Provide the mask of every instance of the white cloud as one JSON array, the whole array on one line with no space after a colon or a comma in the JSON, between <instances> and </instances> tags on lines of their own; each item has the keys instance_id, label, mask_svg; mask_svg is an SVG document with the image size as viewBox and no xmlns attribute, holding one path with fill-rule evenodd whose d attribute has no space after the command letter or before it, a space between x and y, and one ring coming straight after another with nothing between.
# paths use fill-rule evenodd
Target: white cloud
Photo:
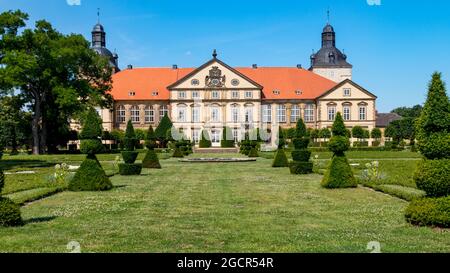
<instances>
[{"instance_id":1,"label":"white cloud","mask_svg":"<svg viewBox=\"0 0 450 273\"><path fill-rule=\"evenodd\" d=\"M191 51L187 51L186 53L185 51L185 55L188 56L192 55L192 52Z\"/></svg>"},{"instance_id":2,"label":"white cloud","mask_svg":"<svg viewBox=\"0 0 450 273\"><path fill-rule=\"evenodd\" d=\"M371 6L380 6L381 4L381 0L367 0L367 4Z\"/></svg>"},{"instance_id":3,"label":"white cloud","mask_svg":"<svg viewBox=\"0 0 450 273\"><path fill-rule=\"evenodd\" d=\"M81 5L81 0L66 0L67 4L71 6L77 6Z\"/></svg>"}]
</instances>

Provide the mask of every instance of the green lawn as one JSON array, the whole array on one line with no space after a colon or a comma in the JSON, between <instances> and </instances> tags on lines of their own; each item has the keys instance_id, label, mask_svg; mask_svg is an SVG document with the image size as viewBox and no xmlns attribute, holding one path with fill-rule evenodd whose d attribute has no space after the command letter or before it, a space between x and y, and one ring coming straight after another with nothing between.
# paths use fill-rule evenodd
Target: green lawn
<instances>
[{"instance_id":1,"label":"green lawn","mask_svg":"<svg viewBox=\"0 0 450 273\"><path fill-rule=\"evenodd\" d=\"M116 187L112 191L83 193L63 192L22 207L22 212L27 224L18 228L0 228L0 252L67 252L66 245L71 241L79 241L82 252L366 252L367 242L380 241L383 252L450 252L450 230L413 227L405 222L402 214L408 202L364 187L345 190L327 190L320 187L321 176L317 174L302 176L290 176L288 168L276 169L270 167L271 160L260 158L257 162L217 164L202 164L182 163L175 159L161 160L162 170L145 170L142 176L127 177L115 176L110 178ZM47 160L39 157L33 160Z\"/></svg>"}]
</instances>

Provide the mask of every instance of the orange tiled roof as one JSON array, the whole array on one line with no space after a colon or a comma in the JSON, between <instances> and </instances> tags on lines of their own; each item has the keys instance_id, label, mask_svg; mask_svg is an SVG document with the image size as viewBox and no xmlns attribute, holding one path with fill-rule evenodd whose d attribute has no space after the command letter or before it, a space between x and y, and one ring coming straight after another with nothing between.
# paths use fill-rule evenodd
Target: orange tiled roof
<instances>
[{"instance_id":1,"label":"orange tiled roof","mask_svg":"<svg viewBox=\"0 0 450 273\"><path fill-rule=\"evenodd\" d=\"M302 69L287 67L259 67L255 69L251 68L236 68L236 70L263 86L263 99L315 99L336 85L337 83L327 79L309 71ZM181 79L191 72L195 70L194 68L180 68L176 69L168 68L135 68L124 70L113 75L113 86L111 93L115 100L169 100L169 93L168 86ZM296 94L296 90L302 91L301 95ZM135 96L129 96L129 92L134 92ZM152 94L155 90L159 94L155 96ZM274 94L274 90L279 91L279 95Z\"/></svg>"}]
</instances>

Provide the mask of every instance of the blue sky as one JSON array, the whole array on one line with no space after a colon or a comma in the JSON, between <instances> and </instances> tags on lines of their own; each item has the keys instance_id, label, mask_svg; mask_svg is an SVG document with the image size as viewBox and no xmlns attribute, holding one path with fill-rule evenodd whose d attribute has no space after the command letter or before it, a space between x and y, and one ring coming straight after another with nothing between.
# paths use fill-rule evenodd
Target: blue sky
<instances>
[{"instance_id":1,"label":"blue sky","mask_svg":"<svg viewBox=\"0 0 450 273\"><path fill-rule=\"evenodd\" d=\"M450 1L442 0L419 1L413 0L282 0L275 1L255 0L194 1L167 0L0 0L0 10L20 9L30 14L30 22L40 19L47 19L62 33L81 33L90 40L90 32L97 19L97 8L101 8L100 20L107 32L107 47L117 51L121 68L131 63L135 66L170 66L177 63L180 67L195 67L210 59L212 49L217 48L220 58L232 66L251 66L254 62L261 66L294 66L299 63L308 68L310 62L309 57L313 49L318 50L320 46L320 34L327 20L326 11L330 8L331 22L337 33L337 47L344 49L350 63L354 65L353 80L379 96L377 110L384 112L399 106L409 106L424 102L429 78L434 71L442 71L446 82L450 81ZM369 5L368 2L380 1L382 5ZM69 5L68 3L80 2L80 5Z\"/></svg>"}]
</instances>

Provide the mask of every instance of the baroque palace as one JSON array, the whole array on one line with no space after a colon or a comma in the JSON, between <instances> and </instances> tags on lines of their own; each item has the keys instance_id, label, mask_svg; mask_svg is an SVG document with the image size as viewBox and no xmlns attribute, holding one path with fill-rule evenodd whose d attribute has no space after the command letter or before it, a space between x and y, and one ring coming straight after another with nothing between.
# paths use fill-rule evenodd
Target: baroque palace
<instances>
[{"instance_id":1,"label":"baroque palace","mask_svg":"<svg viewBox=\"0 0 450 273\"><path fill-rule=\"evenodd\" d=\"M164 115L168 114L176 128L183 132L189 138L197 142L203 129L207 131L214 146L219 146L224 125L230 128L236 141L241 140L246 131L259 127L271 135L266 142L274 145L279 126L284 128L293 127L299 118L303 118L308 127L313 128L331 127L337 112L341 112L348 128L358 125L371 131L376 126L376 96L352 80L352 65L347 62L347 56L336 47L336 34L330 23L323 28L321 49L312 55L310 68L306 70L299 65L295 67L233 67L220 60L215 49L210 60L196 68L180 68L175 65L167 68L150 67L146 68L133 68L130 64L126 70L119 71L118 56L110 52L106 47L106 35L102 25L96 24L92 32L92 45L94 50L109 59L114 72L112 94L114 101L114 109L99 109L105 130L125 129L127 120L131 120L137 128L147 128L151 125L156 126Z\"/></svg>"}]
</instances>

